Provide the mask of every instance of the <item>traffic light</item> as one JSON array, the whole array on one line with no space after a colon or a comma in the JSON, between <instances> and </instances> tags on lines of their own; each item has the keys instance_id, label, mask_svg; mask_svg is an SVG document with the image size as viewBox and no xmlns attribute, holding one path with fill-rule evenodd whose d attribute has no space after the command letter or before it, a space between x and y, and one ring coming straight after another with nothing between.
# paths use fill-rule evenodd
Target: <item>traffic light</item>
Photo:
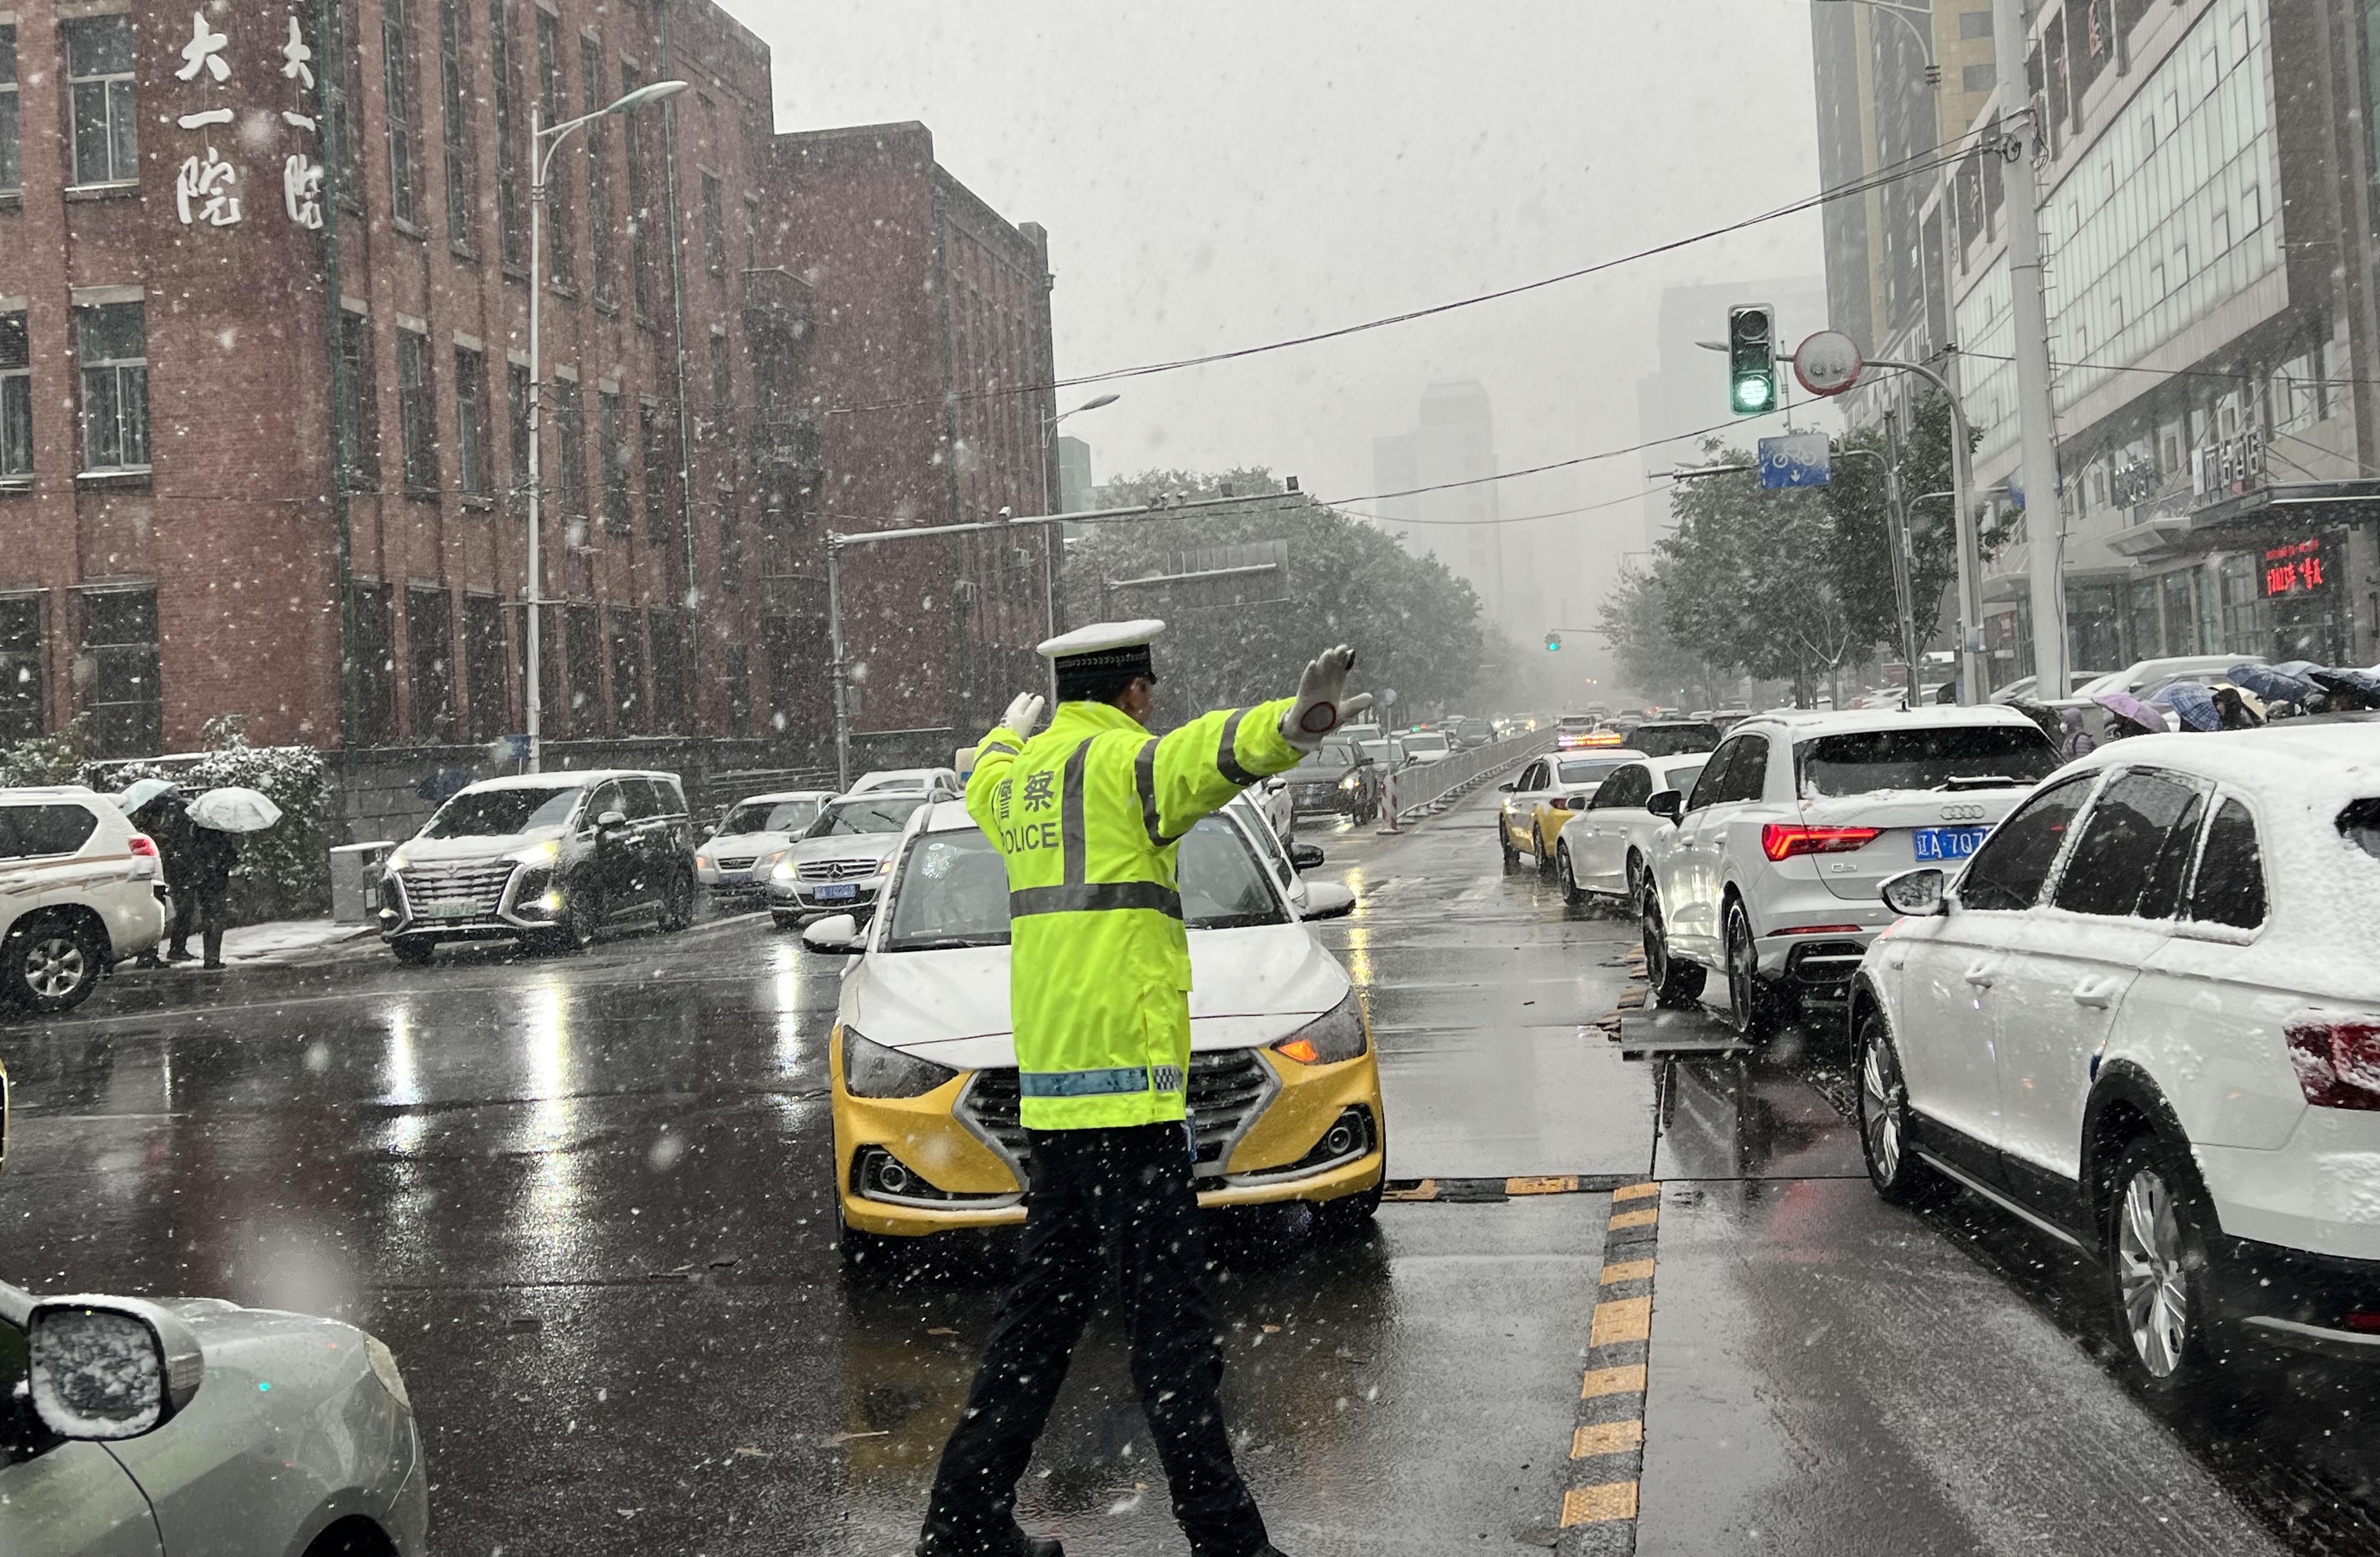
<instances>
[{"instance_id":1,"label":"traffic light","mask_svg":"<svg viewBox=\"0 0 2380 1557\"><path fill-rule=\"evenodd\" d=\"M1728 344L1731 411L1738 415L1760 415L1775 410L1779 403L1779 380L1775 358L1774 310L1770 305L1739 305L1730 309Z\"/></svg>"},{"instance_id":2,"label":"traffic light","mask_svg":"<svg viewBox=\"0 0 2380 1557\"><path fill-rule=\"evenodd\" d=\"M1548 630L1546 639L1546 648L1548 652L1555 652L1560 651L1561 644L1559 632Z\"/></svg>"}]
</instances>

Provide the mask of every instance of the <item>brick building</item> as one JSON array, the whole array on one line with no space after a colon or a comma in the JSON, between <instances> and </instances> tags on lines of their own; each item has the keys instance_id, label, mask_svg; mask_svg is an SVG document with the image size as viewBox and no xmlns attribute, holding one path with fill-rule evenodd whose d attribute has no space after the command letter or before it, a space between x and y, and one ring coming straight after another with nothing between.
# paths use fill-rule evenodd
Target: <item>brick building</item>
<instances>
[{"instance_id":1,"label":"brick building","mask_svg":"<svg viewBox=\"0 0 2380 1557\"><path fill-rule=\"evenodd\" d=\"M786 143L831 137L774 137L767 48L709 0L294 0L165 6L148 0L25 0L0 30L0 741L59 726L80 712L108 755L188 748L214 714L245 714L252 739L358 747L357 814L410 809L409 786L432 766L493 767L487 744L524 723L531 112L554 124L663 78L693 83L669 103L573 131L552 157L543 300L543 699L549 766L638 757L686 768L812 762L829 738L820 536L829 512L927 523L968 505L1038 508L1038 409L980 433L963 405L933 438L827 411L884 398L941 400L978 339L962 320L933 346L869 268L917 262L851 238L914 202L900 182L803 178ZM916 726L953 721L938 673L1017 631L1015 569L988 568L992 587L941 589L930 604L880 592L852 629L854 658L882 663L924 651L899 715ZM931 169L934 252L989 234L1011 271L1028 253L1032 307L994 310L1031 337L999 359L1050 372L1043 249ZM930 274L987 290L966 260ZM988 463L967 438L1006 439Z\"/></svg>"}]
</instances>

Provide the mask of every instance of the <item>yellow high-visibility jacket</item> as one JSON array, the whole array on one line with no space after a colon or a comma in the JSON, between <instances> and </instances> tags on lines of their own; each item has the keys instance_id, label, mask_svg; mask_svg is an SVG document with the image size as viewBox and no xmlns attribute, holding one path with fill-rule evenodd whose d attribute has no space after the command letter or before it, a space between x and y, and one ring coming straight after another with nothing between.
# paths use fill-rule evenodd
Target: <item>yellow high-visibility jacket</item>
<instances>
[{"instance_id":1,"label":"yellow high-visibility jacket","mask_svg":"<svg viewBox=\"0 0 2380 1557\"><path fill-rule=\"evenodd\" d=\"M1002 726L982 737L965 797L969 812L1005 857L1011 891L1012 933L1011 998L1024 1126L1048 1130L1124 1126L1184 1119L1190 1040L1188 1000L1192 976L1176 871L1178 839L1257 779L1294 767L1302 755L1280 736L1279 722L1293 699L1241 710L1217 711L1160 738L1113 705L1082 700L1062 703L1047 729L1026 741Z\"/></svg>"}]
</instances>

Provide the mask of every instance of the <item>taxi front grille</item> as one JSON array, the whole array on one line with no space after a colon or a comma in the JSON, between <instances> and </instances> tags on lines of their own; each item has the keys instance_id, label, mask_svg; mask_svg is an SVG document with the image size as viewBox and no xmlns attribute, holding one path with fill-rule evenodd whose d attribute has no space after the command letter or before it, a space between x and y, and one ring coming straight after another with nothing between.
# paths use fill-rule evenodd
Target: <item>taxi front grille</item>
<instances>
[{"instance_id":1,"label":"taxi front grille","mask_svg":"<svg viewBox=\"0 0 2380 1557\"><path fill-rule=\"evenodd\" d=\"M1278 1084L1270 1068L1256 1050L1241 1049L1194 1052L1189 1064L1187 1104L1196 1143L1194 1173L1202 1178L1221 1175L1232 1147L1269 1101ZM1015 1164L1022 1184L1029 1174L1029 1139L1019 1120L1018 1072L1012 1066L978 1071L956 1108L962 1119L996 1146Z\"/></svg>"}]
</instances>

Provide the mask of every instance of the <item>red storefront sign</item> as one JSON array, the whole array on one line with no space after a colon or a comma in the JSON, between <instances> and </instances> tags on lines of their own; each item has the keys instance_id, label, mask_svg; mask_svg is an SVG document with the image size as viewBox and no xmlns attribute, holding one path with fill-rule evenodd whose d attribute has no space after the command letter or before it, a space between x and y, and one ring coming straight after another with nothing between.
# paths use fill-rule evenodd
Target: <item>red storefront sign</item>
<instances>
[{"instance_id":1,"label":"red storefront sign","mask_svg":"<svg viewBox=\"0 0 2380 1557\"><path fill-rule=\"evenodd\" d=\"M2328 582L2323 541L2318 536L2265 550L2265 594L2267 598L2309 592L2322 588Z\"/></svg>"}]
</instances>

